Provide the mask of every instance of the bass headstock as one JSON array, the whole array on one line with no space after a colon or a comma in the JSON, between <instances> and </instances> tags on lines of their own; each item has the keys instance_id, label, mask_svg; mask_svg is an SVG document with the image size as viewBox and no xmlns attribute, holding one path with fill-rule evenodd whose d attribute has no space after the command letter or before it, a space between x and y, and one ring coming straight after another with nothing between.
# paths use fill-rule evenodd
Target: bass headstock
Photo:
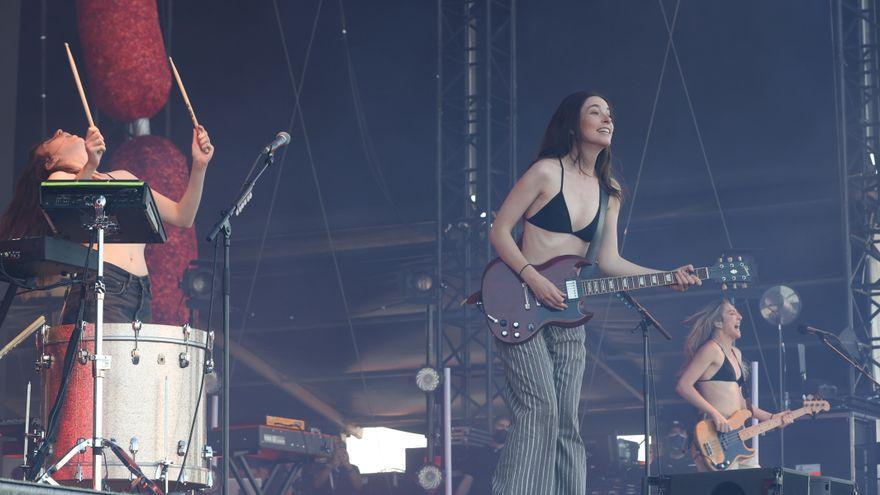
<instances>
[{"instance_id":1,"label":"bass headstock","mask_svg":"<svg viewBox=\"0 0 880 495\"><path fill-rule=\"evenodd\" d=\"M717 283L722 284L722 290L744 288L757 279L757 274L753 258L750 256L739 255L737 256L725 256L719 257L715 264L708 266L708 278Z\"/></svg>"},{"instance_id":2,"label":"bass headstock","mask_svg":"<svg viewBox=\"0 0 880 495\"><path fill-rule=\"evenodd\" d=\"M806 399L803 403L803 408L808 410L811 414L815 414L821 412L825 412L829 411L831 407L829 402L825 400L820 400Z\"/></svg>"}]
</instances>

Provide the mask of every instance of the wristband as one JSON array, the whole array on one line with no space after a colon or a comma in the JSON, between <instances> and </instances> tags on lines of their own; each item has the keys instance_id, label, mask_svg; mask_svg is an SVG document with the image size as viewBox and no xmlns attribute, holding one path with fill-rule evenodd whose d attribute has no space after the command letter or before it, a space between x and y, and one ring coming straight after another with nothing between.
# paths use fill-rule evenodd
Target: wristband
<instances>
[{"instance_id":1,"label":"wristband","mask_svg":"<svg viewBox=\"0 0 880 495\"><path fill-rule=\"evenodd\" d=\"M530 263L528 263L522 267L519 271L518 273L518 277L522 278L521 277L522 272L528 267L530 266L534 266Z\"/></svg>"}]
</instances>

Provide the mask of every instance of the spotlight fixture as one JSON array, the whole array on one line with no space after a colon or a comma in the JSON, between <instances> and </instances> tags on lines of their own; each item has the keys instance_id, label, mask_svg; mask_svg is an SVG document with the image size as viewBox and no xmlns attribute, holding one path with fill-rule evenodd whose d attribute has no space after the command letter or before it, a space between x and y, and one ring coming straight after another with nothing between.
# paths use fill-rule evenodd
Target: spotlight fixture
<instances>
[{"instance_id":1,"label":"spotlight fixture","mask_svg":"<svg viewBox=\"0 0 880 495\"><path fill-rule=\"evenodd\" d=\"M417 476L418 482L421 487L426 490L435 490L440 487L443 479L441 470L436 466L430 464L424 466L418 471Z\"/></svg>"},{"instance_id":2,"label":"spotlight fixture","mask_svg":"<svg viewBox=\"0 0 880 495\"><path fill-rule=\"evenodd\" d=\"M428 393L435 391L439 387L440 381L440 376L437 370L427 366L420 369L417 373L415 378L417 387L423 392Z\"/></svg>"},{"instance_id":3,"label":"spotlight fixture","mask_svg":"<svg viewBox=\"0 0 880 495\"><path fill-rule=\"evenodd\" d=\"M189 265L184 272L180 285L184 292L189 298L197 300L209 300L213 288L212 271L197 261L193 260Z\"/></svg>"}]
</instances>

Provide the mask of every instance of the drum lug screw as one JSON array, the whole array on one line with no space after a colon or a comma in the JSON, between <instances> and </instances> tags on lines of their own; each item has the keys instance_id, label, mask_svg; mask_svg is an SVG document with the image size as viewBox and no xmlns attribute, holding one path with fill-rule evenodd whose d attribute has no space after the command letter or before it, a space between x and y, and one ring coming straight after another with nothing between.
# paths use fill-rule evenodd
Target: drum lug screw
<instances>
[{"instance_id":1,"label":"drum lug screw","mask_svg":"<svg viewBox=\"0 0 880 495\"><path fill-rule=\"evenodd\" d=\"M77 356L80 363L82 364L86 364L89 360L89 354L87 350L83 349L79 349L77 352Z\"/></svg>"},{"instance_id":2,"label":"drum lug screw","mask_svg":"<svg viewBox=\"0 0 880 495\"><path fill-rule=\"evenodd\" d=\"M190 354L187 352L181 352L179 356L179 364L181 368L185 368L189 366L190 362Z\"/></svg>"},{"instance_id":3,"label":"drum lug screw","mask_svg":"<svg viewBox=\"0 0 880 495\"><path fill-rule=\"evenodd\" d=\"M215 364L213 359L207 359L204 366L204 372L205 374L209 374L213 373Z\"/></svg>"},{"instance_id":4,"label":"drum lug screw","mask_svg":"<svg viewBox=\"0 0 880 495\"><path fill-rule=\"evenodd\" d=\"M212 446L208 445L204 445L203 451L202 455L204 459L209 460L213 458L214 454Z\"/></svg>"}]
</instances>

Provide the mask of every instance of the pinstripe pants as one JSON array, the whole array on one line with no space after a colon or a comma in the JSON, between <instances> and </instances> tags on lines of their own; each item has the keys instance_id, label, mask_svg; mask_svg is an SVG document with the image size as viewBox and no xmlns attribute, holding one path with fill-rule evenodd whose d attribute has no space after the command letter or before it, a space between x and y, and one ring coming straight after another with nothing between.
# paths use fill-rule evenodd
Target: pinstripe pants
<instances>
[{"instance_id":1,"label":"pinstripe pants","mask_svg":"<svg viewBox=\"0 0 880 495\"><path fill-rule=\"evenodd\" d=\"M506 397L513 414L512 426L493 478L492 490L494 495L584 495L586 491L586 454L579 430L578 409L586 359L584 327L562 328L550 326L528 341L517 345L498 343L498 352L503 363L507 380Z\"/></svg>"}]
</instances>

